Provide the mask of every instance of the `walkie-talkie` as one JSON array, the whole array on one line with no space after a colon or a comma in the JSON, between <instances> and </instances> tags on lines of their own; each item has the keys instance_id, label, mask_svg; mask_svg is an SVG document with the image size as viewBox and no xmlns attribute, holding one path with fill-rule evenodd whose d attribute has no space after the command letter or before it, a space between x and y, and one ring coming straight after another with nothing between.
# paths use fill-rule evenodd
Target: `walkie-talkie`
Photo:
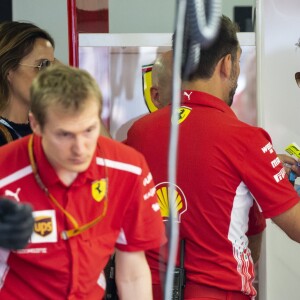
<instances>
[{"instance_id":1,"label":"walkie-talkie","mask_svg":"<svg viewBox=\"0 0 300 300\"><path fill-rule=\"evenodd\" d=\"M184 298L185 277L184 261L185 249L185 240L181 240L180 243L180 265L179 267L175 267L174 272L174 280L173 287L172 300L183 300Z\"/></svg>"},{"instance_id":2,"label":"walkie-talkie","mask_svg":"<svg viewBox=\"0 0 300 300\"><path fill-rule=\"evenodd\" d=\"M117 289L115 279L115 254L113 254L110 258L104 270L105 275L106 279L107 286L106 287L106 291L104 299L107 300L118 300Z\"/></svg>"}]
</instances>

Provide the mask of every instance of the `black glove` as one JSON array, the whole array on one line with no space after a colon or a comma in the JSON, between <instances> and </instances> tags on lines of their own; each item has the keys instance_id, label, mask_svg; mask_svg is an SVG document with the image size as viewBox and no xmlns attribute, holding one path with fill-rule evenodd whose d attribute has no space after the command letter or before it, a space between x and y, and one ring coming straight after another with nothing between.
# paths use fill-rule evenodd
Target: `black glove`
<instances>
[{"instance_id":1,"label":"black glove","mask_svg":"<svg viewBox=\"0 0 300 300\"><path fill-rule=\"evenodd\" d=\"M26 204L19 203L15 201L2 197L0 197L0 247L11 249L20 249L24 248L27 244L30 237L32 233L34 224L34 219L32 213L32 209L30 205Z\"/></svg>"}]
</instances>

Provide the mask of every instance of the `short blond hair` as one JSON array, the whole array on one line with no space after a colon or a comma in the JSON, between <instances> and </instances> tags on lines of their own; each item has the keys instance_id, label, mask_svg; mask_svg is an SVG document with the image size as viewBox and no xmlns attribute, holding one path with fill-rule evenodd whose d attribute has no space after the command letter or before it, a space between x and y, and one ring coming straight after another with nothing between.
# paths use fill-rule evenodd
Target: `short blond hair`
<instances>
[{"instance_id":1,"label":"short blond hair","mask_svg":"<svg viewBox=\"0 0 300 300\"><path fill-rule=\"evenodd\" d=\"M87 71L61 64L60 64L49 67L41 72L40 72L33 82L30 91L30 110L35 117L42 129L46 121L47 108L51 106L59 106L71 112L79 111L84 107L86 100L92 96L99 102L99 118L101 114L102 102L102 95L99 86L95 80Z\"/></svg>"}]
</instances>

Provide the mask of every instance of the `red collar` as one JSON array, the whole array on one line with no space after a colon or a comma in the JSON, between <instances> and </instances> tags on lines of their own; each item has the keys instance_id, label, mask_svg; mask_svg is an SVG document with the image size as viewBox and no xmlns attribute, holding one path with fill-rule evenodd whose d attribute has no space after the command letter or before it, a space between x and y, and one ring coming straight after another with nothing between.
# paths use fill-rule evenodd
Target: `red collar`
<instances>
[{"instance_id":1,"label":"red collar","mask_svg":"<svg viewBox=\"0 0 300 300\"><path fill-rule=\"evenodd\" d=\"M38 171L41 178L45 185L49 188L54 185L59 183L63 184L57 175L56 172L46 157L46 156L42 147L42 140L40 136L34 135L33 146L33 150ZM79 185L83 184L87 181L93 182L95 180L99 179L99 168L96 163L96 150L91 161L91 163L87 170L81 173L79 173L72 185Z\"/></svg>"},{"instance_id":2,"label":"red collar","mask_svg":"<svg viewBox=\"0 0 300 300\"><path fill-rule=\"evenodd\" d=\"M215 108L223 112L231 114L235 117L235 115L232 109L222 100L210 94L198 91L192 90L184 90L182 93L182 105L191 106L191 107L195 105L199 106L203 106Z\"/></svg>"}]
</instances>

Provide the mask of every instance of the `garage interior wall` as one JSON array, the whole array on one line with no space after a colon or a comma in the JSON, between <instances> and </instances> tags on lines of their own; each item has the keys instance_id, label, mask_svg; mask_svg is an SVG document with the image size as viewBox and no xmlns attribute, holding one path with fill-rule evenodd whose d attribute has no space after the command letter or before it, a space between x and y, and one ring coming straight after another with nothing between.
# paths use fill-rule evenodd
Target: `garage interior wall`
<instances>
[{"instance_id":1,"label":"garage interior wall","mask_svg":"<svg viewBox=\"0 0 300 300\"><path fill-rule=\"evenodd\" d=\"M300 71L300 50L299 46L300 34L300 0L262 0L258 1L257 30L256 36L257 44L257 69L259 125L268 131L272 139L274 147L277 153L284 153L285 147L293 142L300 144L300 130L298 113L300 106L300 90L295 81L295 72ZM260 300L280 300L285 299L298 300L300 293L300 262L299 257L300 245L290 239L273 223L269 220L267 226L263 256L260 262Z\"/></svg>"},{"instance_id":2,"label":"garage interior wall","mask_svg":"<svg viewBox=\"0 0 300 300\"><path fill-rule=\"evenodd\" d=\"M54 39L56 45L55 54L58 59L64 63L68 64L69 60L68 47L68 29L67 24L68 20L67 15L67 1L65 0L12 0L13 7L12 14L13 20L18 21L28 21L33 23L49 32Z\"/></svg>"},{"instance_id":3,"label":"garage interior wall","mask_svg":"<svg viewBox=\"0 0 300 300\"><path fill-rule=\"evenodd\" d=\"M300 34L300 0L279 0L235 1L223 0L222 12L232 18L233 5L253 5L254 1L259 10L257 28L257 33L258 85L258 102L259 124L269 132L273 140L275 150L279 153L283 153L286 145L292 142L300 143L300 129L298 116L300 96L300 90L295 83L294 76L295 72L300 71L300 50L299 46ZM260 262L260 291L259 300L298 300L300 293L300 261L298 257L300 246L285 236L272 222L268 222L263 249L263 255ZM109 0L110 17L109 15L111 33L124 33L140 31L142 33L164 32L169 33L173 30L174 15L175 5L173 0L155 0L151 1L141 0ZM12 16L14 20L28 20L49 31L56 41L56 57L68 64L67 2L63 0L13 0L13 7ZM112 55L115 59L111 63L117 68L122 61L118 53L122 52L122 45L117 45ZM121 90L120 95L130 96L134 92L129 90ZM150 52L149 56L152 61L154 56ZM138 28L133 24L139 24ZM104 56L108 54L104 50ZM133 76L133 81L137 78Z\"/></svg>"}]
</instances>

